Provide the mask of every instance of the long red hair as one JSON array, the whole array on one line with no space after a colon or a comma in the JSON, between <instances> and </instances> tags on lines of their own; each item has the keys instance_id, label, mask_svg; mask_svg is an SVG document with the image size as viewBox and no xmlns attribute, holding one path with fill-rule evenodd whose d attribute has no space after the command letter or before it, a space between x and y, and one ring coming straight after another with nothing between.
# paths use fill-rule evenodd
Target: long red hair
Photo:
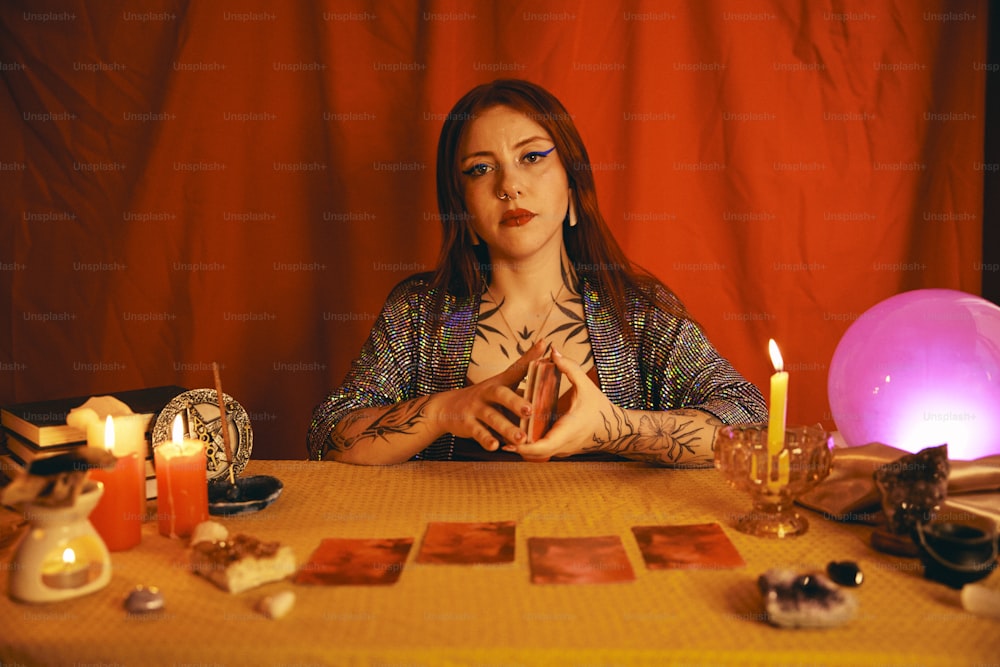
<instances>
[{"instance_id":1,"label":"long red hair","mask_svg":"<svg viewBox=\"0 0 1000 667\"><path fill-rule=\"evenodd\" d=\"M599 209L591 164L587 151L570 115L560 101L545 89L531 82L515 79L499 79L472 89L461 98L446 117L438 143L436 175L438 203L443 229L443 244L432 284L441 290L463 295L481 292L490 279L490 259L485 244L474 245L461 185L458 150L467 124L487 109L498 106L508 107L525 115L545 129L555 144L557 155L567 173L578 223L572 227L566 220L563 226L563 236L567 254L578 276L584 276L609 296L612 306L624 324L628 288L637 289L648 296L656 305L673 316L690 318L679 299L662 282L630 261L617 243Z\"/></svg>"}]
</instances>

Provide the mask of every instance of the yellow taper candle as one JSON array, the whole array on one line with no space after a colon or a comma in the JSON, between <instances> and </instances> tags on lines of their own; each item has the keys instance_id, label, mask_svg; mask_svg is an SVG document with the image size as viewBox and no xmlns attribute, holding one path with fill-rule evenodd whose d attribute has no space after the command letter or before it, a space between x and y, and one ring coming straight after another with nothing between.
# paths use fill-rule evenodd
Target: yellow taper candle
<instances>
[{"instance_id":1,"label":"yellow taper candle","mask_svg":"<svg viewBox=\"0 0 1000 667\"><path fill-rule=\"evenodd\" d=\"M768 463L765 478L769 484L773 478L774 472L775 459L779 456L784 447L786 423L788 383L788 373L783 370L783 360L775 340L769 339L769 352L775 371L770 380L770 395L768 433ZM777 480L778 485L787 483L788 479L787 468Z\"/></svg>"}]
</instances>

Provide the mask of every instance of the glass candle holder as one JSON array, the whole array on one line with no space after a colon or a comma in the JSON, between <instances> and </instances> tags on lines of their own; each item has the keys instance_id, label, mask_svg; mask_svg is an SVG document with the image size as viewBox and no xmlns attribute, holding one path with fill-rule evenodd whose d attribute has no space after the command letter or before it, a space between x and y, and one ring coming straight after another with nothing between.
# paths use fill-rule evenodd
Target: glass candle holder
<instances>
[{"instance_id":1,"label":"glass candle holder","mask_svg":"<svg viewBox=\"0 0 1000 667\"><path fill-rule=\"evenodd\" d=\"M714 447L715 465L732 487L750 494L753 502L752 512L738 518L735 527L742 532L760 537L783 538L804 534L808 529L808 520L796 511L794 505L795 500L828 476L831 468L833 439L831 434L817 425L786 428L782 449L769 450L767 424L728 425L717 432Z\"/></svg>"}]
</instances>

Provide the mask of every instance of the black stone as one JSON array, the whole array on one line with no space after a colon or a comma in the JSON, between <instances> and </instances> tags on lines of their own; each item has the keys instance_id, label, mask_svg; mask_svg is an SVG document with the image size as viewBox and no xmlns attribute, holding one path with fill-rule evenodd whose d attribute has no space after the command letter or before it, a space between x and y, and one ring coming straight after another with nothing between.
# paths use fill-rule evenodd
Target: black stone
<instances>
[{"instance_id":1,"label":"black stone","mask_svg":"<svg viewBox=\"0 0 1000 667\"><path fill-rule=\"evenodd\" d=\"M857 564L852 561L833 561L828 564L827 569L828 576L835 582L840 585L853 587L861 585L864 577L863 573Z\"/></svg>"}]
</instances>

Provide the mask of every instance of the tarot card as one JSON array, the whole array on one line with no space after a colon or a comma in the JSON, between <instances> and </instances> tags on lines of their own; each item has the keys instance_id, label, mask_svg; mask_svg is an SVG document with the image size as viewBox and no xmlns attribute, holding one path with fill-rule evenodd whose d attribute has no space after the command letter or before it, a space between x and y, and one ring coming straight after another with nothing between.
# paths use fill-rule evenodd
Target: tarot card
<instances>
[{"instance_id":1,"label":"tarot card","mask_svg":"<svg viewBox=\"0 0 1000 667\"><path fill-rule=\"evenodd\" d=\"M422 563L456 564L503 563L513 562L515 553L515 523L511 520L497 522L466 523L450 522L432 522L428 524L416 561Z\"/></svg>"},{"instance_id":2,"label":"tarot card","mask_svg":"<svg viewBox=\"0 0 1000 667\"><path fill-rule=\"evenodd\" d=\"M298 584L337 585L391 585L399 579L414 538L382 539L363 539L329 538L323 540L307 562L299 569L293 581Z\"/></svg>"},{"instance_id":3,"label":"tarot card","mask_svg":"<svg viewBox=\"0 0 1000 667\"><path fill-rule=\"evenodd\" d=\"M632 528L645 562L648 569L731 569L745 566L745 562L718 523L700 524L665 526L637 526Z\"/></svg>"},{"instance_id":4,"label":"tarot card","mask_svg":"<svg viewBox=\"0 0 1000 667\"><path fill-rule=\"evenodd\" d=\"M557 404L561 379L561 373L550 357L544 357L530 362L526 378L525 396L533 406L532 413L529 417L521 417L520 429L527 434L526 443L536 442L541 439L557 419Z\"/></svg>"},{"instance_id":5,"label":"tarot card","mask_svg":"<svg viewBox=\"0 0 1000 667\"><path fill-rule=\"evenodd\" d=\"M634 580L635 575L620 539L617 535L608 536L573 538L528 538L528 545L532 583L564 583L573 584L618 582Z\"/></svg>"}]
</instances>

